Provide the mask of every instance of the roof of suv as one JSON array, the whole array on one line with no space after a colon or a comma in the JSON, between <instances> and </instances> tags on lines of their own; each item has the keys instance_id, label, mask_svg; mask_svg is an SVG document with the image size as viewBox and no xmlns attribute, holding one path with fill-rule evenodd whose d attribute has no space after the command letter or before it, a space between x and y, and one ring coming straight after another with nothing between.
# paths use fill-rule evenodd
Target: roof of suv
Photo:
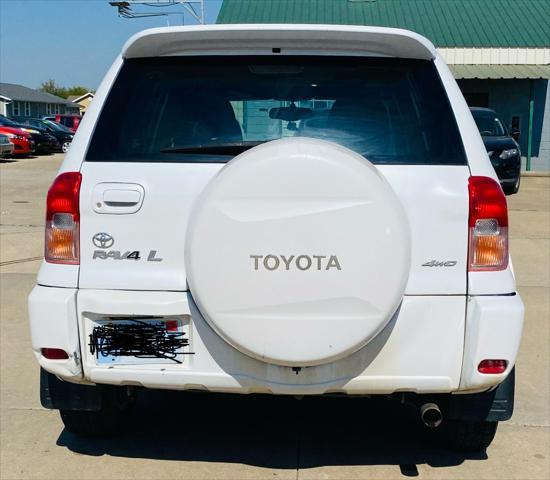
<instances>
[{"instance_id":1,"label":"roof of suv","mask_svg":"<svg viewBox=\"0 0 550 480\"><path fill-rule=\"evenodd\" d=\"M424 37L408 30L380 27L337 25L320 25L258 24L240 25L210 25L156 28L142 31L130 38L123 48L122 57L127 58L200 54L207 55L229 53L236 55L243 54L262 54L283 53L290 50L304 54L341 55L363 55L421 59L430 60L435 58L436 50L432 43Z\"/></svg>"}]
</instances>

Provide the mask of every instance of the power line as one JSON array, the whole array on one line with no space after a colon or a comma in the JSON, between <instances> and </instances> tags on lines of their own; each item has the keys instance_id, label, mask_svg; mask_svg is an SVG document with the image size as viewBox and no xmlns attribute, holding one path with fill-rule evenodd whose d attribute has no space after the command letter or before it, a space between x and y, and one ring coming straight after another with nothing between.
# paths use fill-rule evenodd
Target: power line
<instances>
[{"instance_id":1,"label":"power line","mask_svg":"<svg viewBox=\"0 0 550 480\"><path fill-rule=\"evenodd\" d=\"M109 1L110 5L117 8L117 12L119 17L131 19L138 18L162 16L175 15L182 15L189 14L198 24L204 24L204 0L126 0L124 1ZM148 8L168 8L172 7L181 8L182 10L157 11L149 10L142 10L143 7ZM136 6L140 11L135 10Z\"/></svg>"}]
</instances>

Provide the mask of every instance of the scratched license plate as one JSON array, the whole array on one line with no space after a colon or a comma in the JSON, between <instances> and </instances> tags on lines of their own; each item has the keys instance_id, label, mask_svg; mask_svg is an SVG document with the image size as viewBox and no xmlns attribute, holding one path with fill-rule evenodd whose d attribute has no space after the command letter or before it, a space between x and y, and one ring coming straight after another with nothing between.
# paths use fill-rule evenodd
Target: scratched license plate
<instances>
[{"instance_id":1,"label":"scratched license plate","mask_svg":"<svg viewBox=\"0 0 550 480\"><path fill-rule=\"evenodd\" d=\"M150 319L144 318L134 319L130 318L121 319L117 318L98 321L93 323L92 332L89 336L89 351L95 358L98 365L129 365L152 364L179 364L183 363L189 340L187 324L177 318Z\"/></svg>"}]
</instances>

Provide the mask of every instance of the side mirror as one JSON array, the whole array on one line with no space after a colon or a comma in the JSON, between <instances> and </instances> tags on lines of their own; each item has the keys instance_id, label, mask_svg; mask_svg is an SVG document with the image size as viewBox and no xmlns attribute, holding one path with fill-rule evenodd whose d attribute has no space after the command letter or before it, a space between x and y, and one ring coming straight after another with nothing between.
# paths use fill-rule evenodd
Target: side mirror
<instances>
[{"instance_id":1,"label":"side mirror","mask_svg":"<svg viewBox=\"0 0 550 480\"><path fill-rule=\"evenodd\" d=\"M511 133L512 138L516 141L519 141L520 137L520 130L516 129L512 129L510 133Z\"/></svg>"}]
</instances>

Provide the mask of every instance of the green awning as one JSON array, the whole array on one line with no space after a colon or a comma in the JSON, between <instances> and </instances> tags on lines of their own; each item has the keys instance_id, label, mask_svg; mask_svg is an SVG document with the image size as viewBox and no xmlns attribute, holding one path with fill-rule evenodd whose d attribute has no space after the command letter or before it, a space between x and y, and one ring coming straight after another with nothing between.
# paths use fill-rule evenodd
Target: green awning
<instances>
[{"instance_id":1,"label":"green awning","mask_svg":"<svg viewBox=\"0 0 550 480\"><path fill-rule=\"evenodd\" d=\"M550 22L550 0L224 0L217 19L217 23L304 23L366 25L401 28L411 30L425 36L439 48L548 48L550 44L548 29Z\"/></svg>"},{"instance_id":2,"label":"green awning","mask_svg":"<svg viewBox=\"0 0 550 480\"><path fill-rule=\"evenodd\" d=\"M448 65L456 79L550 79L550 65Z\"/></svg>"}]
</instances>

